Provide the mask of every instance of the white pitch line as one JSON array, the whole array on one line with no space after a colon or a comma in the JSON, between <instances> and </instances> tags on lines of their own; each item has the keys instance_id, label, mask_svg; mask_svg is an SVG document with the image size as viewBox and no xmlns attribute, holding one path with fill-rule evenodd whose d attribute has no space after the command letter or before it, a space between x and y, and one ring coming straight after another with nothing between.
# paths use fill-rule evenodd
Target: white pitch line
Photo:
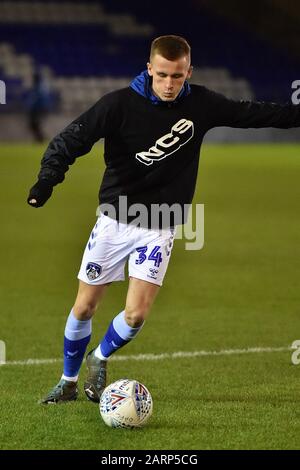
<instances>
[{"instance_id":1,"label":"white pitch line","mask_svg":"<svg viewBox=\"0 0 300 470\"><path fill-rule=\"evenodd\" d=\"M191 352L187 351L185 352L181 351L172 353L152 354L124 355L114 356L109 360L114 361L155 361L169 359L173 360L180 358L184 359L187 358L192 358L212 356L241 355L239 354L268 353L292 351L292 347L278 347L274 348L268 347L252 347L254 348L238 349L232 349L216 351L195 351ZM62 362L62 359L26 359L28 360L12 361L8 361L4 364L0 364L0 365L10 366L19 365L23 366L28 365L37 365L52 364Z\"/></svg>"}]
</instances>

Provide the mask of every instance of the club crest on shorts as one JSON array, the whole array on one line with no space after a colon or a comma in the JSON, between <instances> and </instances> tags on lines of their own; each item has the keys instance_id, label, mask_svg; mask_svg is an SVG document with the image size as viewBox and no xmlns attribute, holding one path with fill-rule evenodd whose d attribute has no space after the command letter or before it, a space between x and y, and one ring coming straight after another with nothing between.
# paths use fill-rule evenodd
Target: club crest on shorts
<instances>
[{"instance_id":1,"label":"club crest on shorts","mask_svg":"<svg viewBox=\"0 0 300 470\"><path fill-rule=\"evenodd\" d=\"M100 275L102 271L102 267L99 265L95 263L91 262L89 262L86 267L86 273L89 280L92 281L98 278Z\"/></svg>"}]
</instances>

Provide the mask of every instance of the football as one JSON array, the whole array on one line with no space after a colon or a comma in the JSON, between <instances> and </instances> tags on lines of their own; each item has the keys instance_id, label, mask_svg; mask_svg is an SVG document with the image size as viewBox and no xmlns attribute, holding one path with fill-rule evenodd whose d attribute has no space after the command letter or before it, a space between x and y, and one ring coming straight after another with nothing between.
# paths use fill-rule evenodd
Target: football
<instances>
[{"instance_id":1,"label":"football","mask_svg":"<svg viewBox=\"0 0 300 470\"><path fill-rule=\"evenodd\" d=\"M125 379L121 379L106 387L101 396L100 403L100 413L104 421L109 427L116 428L131 428L144 426L151 416L153 408L153 403L151 395L148 389L141 383L135 380Z\"/></svg>"}]
</instances>

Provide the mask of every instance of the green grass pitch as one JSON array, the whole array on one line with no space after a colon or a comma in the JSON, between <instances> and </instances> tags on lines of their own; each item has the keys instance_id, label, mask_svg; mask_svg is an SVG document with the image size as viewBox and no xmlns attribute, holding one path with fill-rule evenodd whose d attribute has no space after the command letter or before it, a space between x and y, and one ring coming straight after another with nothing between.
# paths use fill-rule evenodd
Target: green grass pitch
<instances>
[{"instance_id":1,"label":"green grass pitch","mask_svg":"<svg viewBox=\"0 0 300 470\"><path fill-rule=\"evenodd\" d=\"M76 295L78 270L83 250L94 223L98 189L103 170L102 146L96 145L90 155L79 159L67 174L65 182L56 188L50 201L41 209L32 209L26 203L28 190L35 181L44 147L31 145L0 145L1 260L0 275L0 339L6 342L8 364L0 367L0 449L300 449L300 366L292 365L289 347L300 335L300 242L300 145L205 145L202 151L195 202L205 204L205 245L201 251L185 251L184 240L176 240L165 282L146 325L137 339L118 352L115 356L200 351L219 351L252 348L286 348L280 351L228 355L224 354L172 359L112 361L109 366L109 382L125 377L138 379L150 389L154 400L153 416L145 428L138 430L115 430L107 428L100 418L97 406L86 400L82 388L85 369L84 364L80 380L80 396L78 402L57 406L42 407L36 403L60 378L61 362L33 365L13 365L12 361L60 358L65 321ZM112 284L94 320L91 347L97 344L112 317L123 309L127 282Z\"/></svg>"}]
</instances>

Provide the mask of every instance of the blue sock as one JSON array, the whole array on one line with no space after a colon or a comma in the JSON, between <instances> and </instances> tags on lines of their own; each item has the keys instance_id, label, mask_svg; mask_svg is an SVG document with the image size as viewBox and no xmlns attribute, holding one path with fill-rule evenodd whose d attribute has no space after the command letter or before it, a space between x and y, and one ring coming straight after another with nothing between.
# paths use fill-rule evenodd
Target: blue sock
<instances>
[{"instance_id":1,"label":"blue sock","mask_svg":"<svg viewBox=\"0 0 300 470\"><path fill-rule=\"evenodd\" d=\"M95 355L100 358L104 359L108 358L111 354L120 348L125 345L133 339L141 329L145 322L137 328L133 328L128 325L125 319L125 311L123 311L119 314L118 314L110 324L107 331L95 352Z\"/></svg>"},{"instance_id":2,"label":"blue sock","mask_svg":"<svg viewBox=\"0 0 300 470\"><path fill-rule=\"evenodd\" d=\"M78 378L78 374L83 360L86 349L91 337L91 320L81 321L76 319L72 310L67 320L64 338L64 363L63 378Z\"/></svg>"}]
</instances>

